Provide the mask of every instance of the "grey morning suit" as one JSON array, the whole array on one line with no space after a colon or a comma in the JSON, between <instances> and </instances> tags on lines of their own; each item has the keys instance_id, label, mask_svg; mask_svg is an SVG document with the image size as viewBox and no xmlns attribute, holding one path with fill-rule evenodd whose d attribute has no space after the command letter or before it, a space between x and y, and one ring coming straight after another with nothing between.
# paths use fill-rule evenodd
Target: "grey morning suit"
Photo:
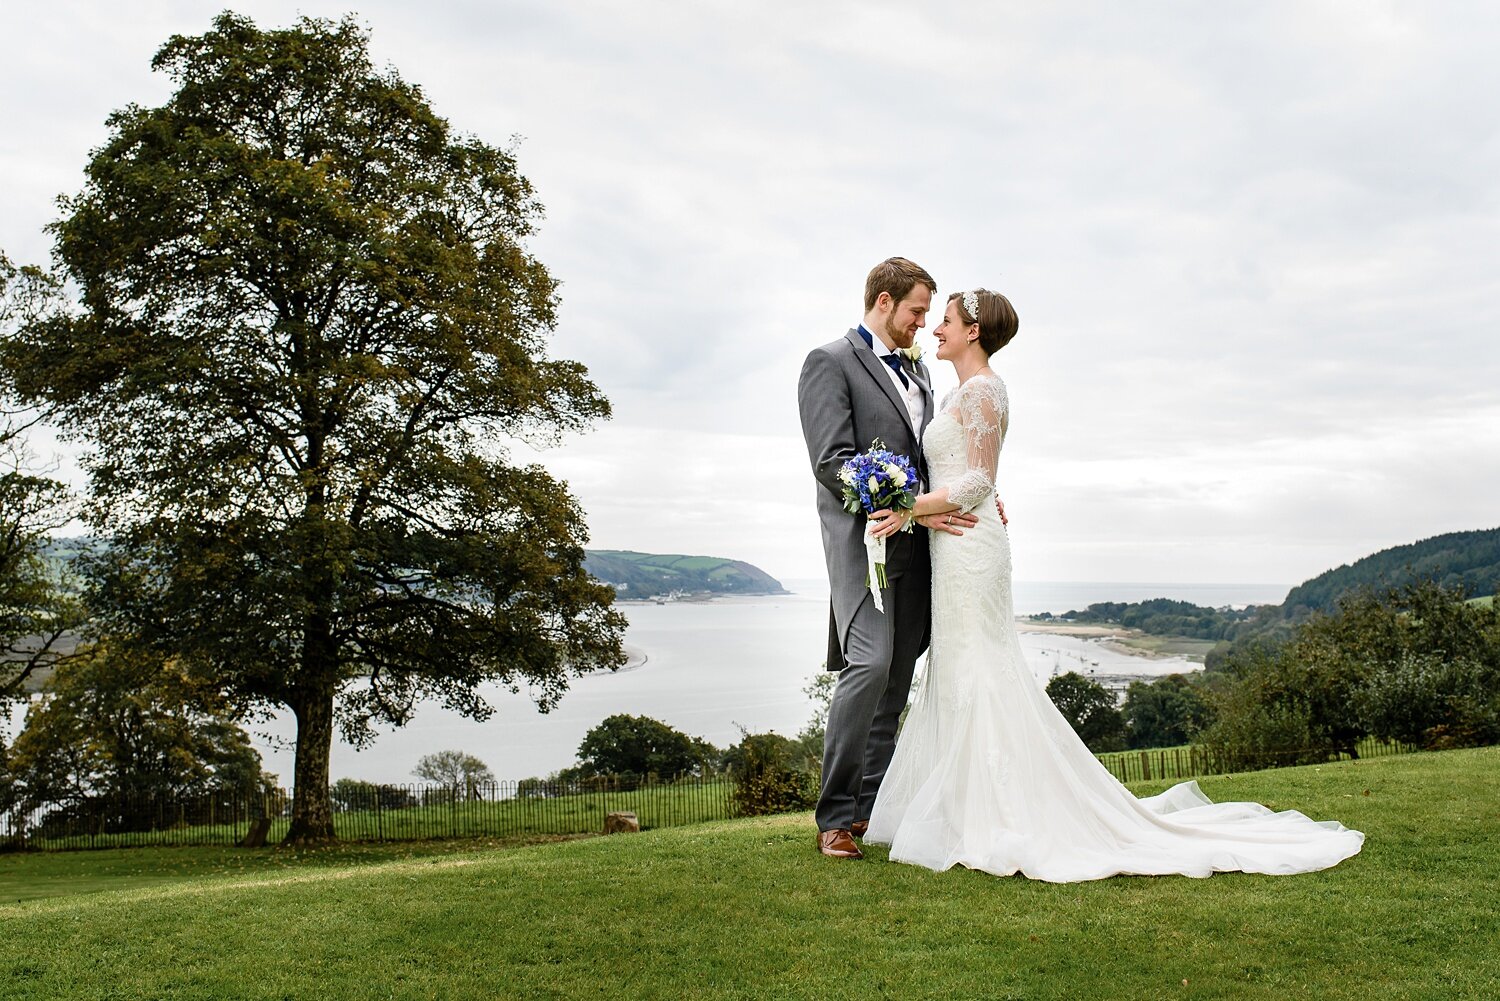
<instances>
[{"instance_id":1,"label":"grey morning suit","mask_svg":"<svg viewBox=\"0 0 1500 1001\"><path fill-rule=\"evenodd\" d=\"M866 581L865 515L850 515L843 507L839 469L848 458L869 449L877 437L892 451L909 457L925 483L926 471L918 433L885 365L853 328L844 337L812 350L803 365L798 388L800 418L817 486L817 503L831 591L829 670L841 671L831 703L825 738L821 794L815 815L821 831L850 827L853 821L868 819L894 750L898 718L906 703L916 660L929 643L930 567L927 529L919 528L887 538L886 563L889 585L883 592L884 614L876 609ZM921 390L924 404L923 431L934 413L929 373L920 362L902 361L903 371Z\"/></svg>"}]
</instances>

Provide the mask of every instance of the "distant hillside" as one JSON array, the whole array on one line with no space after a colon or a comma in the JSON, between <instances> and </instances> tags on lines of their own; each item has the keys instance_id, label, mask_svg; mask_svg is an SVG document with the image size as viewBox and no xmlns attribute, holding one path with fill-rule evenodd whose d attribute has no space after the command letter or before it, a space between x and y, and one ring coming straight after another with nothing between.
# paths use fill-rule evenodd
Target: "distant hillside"
<instances>
[{"instance_id":1,"label":"distant hillside","mask_svg":"<svg viewBox=\"0 0 1500 1001\"><path fill-rule=\"evenodd\" d=\"M1282 605L1284 618L1300 618L1312 611L1333 612L1339 597L1364 587L1380 590L1400 585L1414 579L1430 578L1449 588L1463 586L1471 596L1493 595L1500 587L1500 528L1491 529L1450 533L1387 549L1319 575L1291 589Z\"/></svg>"},{"instance_id":2,"label":"distant hillside","mask_svg":"<svg viewBox=\"0 0 1500 1001\"><path fill-rule=\"evenodd\" d=\"M584 567L595 578L615 586L621 598L644 598L676 591L692 593L737 594L788 594L779 581L758 568L742 561L710 557L600 550L586 550Z\"/></svg>"},{"instance_id":3,"label":"distant hillside","mask_svg":"<svg viewBox=\"0 0 1500 1001\"><path fill-rule=\"evenodd\" d=\"M1057 617L1066 621L1115 624L1135 628L1152 635L1217 640L1221 642L1205 659L1209 671L1221 666L1232 644L1280 642L1290 637L1297 626L1315 613L1333 613L1341 598L1367 587L1378 592L1430 577L1446 588L1464 587L1477 603L1489 604L1500 587L1500 528L1451 533L1384 550L1324 573L1291 589L1282 605L1251 606L1244 609L1214 609L1161 598L1131 603L1099 602ZM1036 618L1051 619L1051 615L1044 614Z\"/></svg>"},{"instance_id":4,"label":"distant hillside","mask_svg":"<svg viewBox=\"0 0 1500 1001\"><path fill-rule=\"evenodd\" d=\"M742 561L721 558L667 554L648 554L629 551L586 550L584 568L595 578L615 586L623 598L645 598L677 591L692 593L739 594L788 594L780 582L757 567ZM77 557L98 547L98 541L87 537L52 539L45 548L43 557L63 566L70 565Z\"/></svg>"}]
</instances>

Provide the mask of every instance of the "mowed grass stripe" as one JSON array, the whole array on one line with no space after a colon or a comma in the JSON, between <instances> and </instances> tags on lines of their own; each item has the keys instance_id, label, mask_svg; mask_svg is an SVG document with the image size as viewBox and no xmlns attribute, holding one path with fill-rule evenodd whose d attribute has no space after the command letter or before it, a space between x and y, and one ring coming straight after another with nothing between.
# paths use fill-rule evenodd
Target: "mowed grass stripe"
<instances>
[{"instance_id":1,"label":"mowed grass stripe","mask_svg":"<svg viewBox=\"0 0 1500 1001\"><path fill-rule=\"evenodd\" d=\"M1363 854L1330 871L1297 877L1127 878L1058 886L963 871L943 873L884 863L880 848L864 863L833 863L815 856L807 815L727 822L447 859L402 861L344 870L339 878L199 879L179 890L109 893L6 908L0 950L0 995L38 998L113 997L457 998L461 997L916 998L1482 998L1500 994L1494 891L1500 827L1500 750L1484 749L1331 764L1201 780L1214 799L1253 799L1361 828L1369 837Z\"/></svg>"}]
</instances>

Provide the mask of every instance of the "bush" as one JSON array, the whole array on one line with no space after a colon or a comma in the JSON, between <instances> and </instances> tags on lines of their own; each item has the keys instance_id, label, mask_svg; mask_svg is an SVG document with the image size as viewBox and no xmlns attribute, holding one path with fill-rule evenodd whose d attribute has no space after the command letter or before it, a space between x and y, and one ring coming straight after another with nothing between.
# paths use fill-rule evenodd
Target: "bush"
<instances>
[{"instance_id":1,"label":"bush","mask_svg":"<svg viewBox=\"0 0 1500 1001\"><path fill-rule=\"evenodd\" d=\"M1429 581L1412 584L1382 596L1368 591L1344 597L1335 615L1316 615L1300 626L1290 642L1276 648L1258 644L1234 650L1225 663L1239 681L1219 706L1219 719L1203 735L1202 742L1239 768L1323 760L1342 753L1357 757L1356 742L1365 736L1414 743L1431 748L1469 746L1500 741L1500 612L1465 602L1463 594Z\"/></svg>"},{"instance_id":2,"label":"bush","mask_svg":"<svg viewBox=\"0 0 1500 1001\"><path fill-rule=\"evenodd\" d=\"M814 715L798 734L793 752L793 758L814 773L820 772L826 732L826 723L838 675L821 669L801 691L813 701Z\"/></svg>"},{"instance_id":3,"label":"bush","mask_svg":"<svg viewBox=\"0 0 1500 1001\"><path fill-rule=\"evenodd\" d=\"M1359 708L1372 733L1381 739L1419 745L1430 750L1500 743L1500 682L1495 665L1468 658L1448 660L1429 654L1419 654L1402 650L1398 660L1384 668L1359 695Z\"/></svg>"},{"instance_id":4,"label":"bush","mask_svg":"<svg viewBox=\"0 0 1500 1001\"><path fill-rule=\"evenodd\" d=\"M1205 694L1192 682L1182 675L1173 674L1151 682L1134 681L1129 684L1121 711L1125 724L1128 746L1134 748L1172 747L1187 743L1212 721L1213 711Z\"/></svg>"},{"instance_id":5,"label":"bush","mask_svg":"<svg viewBox=\"0 0 1500 1001\"><path fill-rule=\"evenodd\" d=\"M42 698L32 703L11 752L11 775L15 782L14 796L26 809L50 808L49 816L100 815L110 830L149 830L160 824L164 809L188 803L225 809L270 790L273 777L262 773L260 756L236 720L235 709L217 690L196 677L179 661L104 639L58 665Z\"/></svg>"},{"instance_id":6,"label":"bush","mask_svg":"<svg viewBox=\"0 0 1500 1001\"><path fill-rule=\"evenodd\" d=\"M1124 749L1124 717L1116 706L1114 697L1104 686L1075 672L1068 672L1050 679L1046 687L1046 693L1090 750L1096 753Z\"/></svg>"},{"instance_id":7,"label":"bush","mask_svg":"<svg viewBox=\"0 0 1500 1001\"><path fill-rule=\"evenodd\" d=\"M381 809L385 810L406 808L415 805L416 800L409 791L401 787L341 777L331 786L331 800L336 812L348 812Z\"/></svg>"},{"instance_id":8,"label":"bush","mask_svg":"<svg viewBox=\"0 0 1500 1001\"><path fill-rule=\"evenodd\" d=\"M1198 745L1208 751L1217 771L1232 772L1324 761L1337 753L1315 728L1310 708L1305 703L1293 700L1266 698L1258 687L1252 684L1244 684L1231 690L1219 707L1217 718L1200 736Z\"/></svg>"},{"instance_id":9,"label":"bush","mask_svg":"<svg viewBox=\"0 0 1500 1001\"><path fill-rule=\"evenodd\" d=\"M634 774L667 777L702 774L719 756L717 749L702 739L692 737L648 716L611 715L586 734L578 749L581 776Z\"/></svg>"},{"instance_id":10,"label":"bush","mask_svg":"<svg viewBox=\"0 0 1500 1001\"><path fill-rule=\"evenodd\" d=\"M811 808L816 802L819 791L819 777L807 769L805 759L799 761L798 744L775 733L755 734L744 733L742 741L726 754L726 761L734 780L732 799L737 816L752 816L796 811Z\"/></svg>"}]
</instances>

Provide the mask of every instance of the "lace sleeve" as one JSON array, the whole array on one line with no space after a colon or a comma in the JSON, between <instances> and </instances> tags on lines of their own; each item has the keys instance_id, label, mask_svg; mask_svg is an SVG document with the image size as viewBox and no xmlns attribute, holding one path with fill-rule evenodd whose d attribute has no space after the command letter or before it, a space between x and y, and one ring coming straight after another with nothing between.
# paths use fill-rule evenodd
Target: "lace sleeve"
<instances>
[{"instance_id":1,"label":"lace sleeve","mask_svg":"<svg viewBox=\"0 0 1500 1001\"><path fill-rule=\"evenodd\" d=\"M993 490L997 472L999 455L1008 425L1008 396L1003 382L997 378L974 378L960 388L956 396L959 423L964 427L967 450L967 471L949 486L948 499L966 513L981 503Z\"/></svg>"}]
</instances>

